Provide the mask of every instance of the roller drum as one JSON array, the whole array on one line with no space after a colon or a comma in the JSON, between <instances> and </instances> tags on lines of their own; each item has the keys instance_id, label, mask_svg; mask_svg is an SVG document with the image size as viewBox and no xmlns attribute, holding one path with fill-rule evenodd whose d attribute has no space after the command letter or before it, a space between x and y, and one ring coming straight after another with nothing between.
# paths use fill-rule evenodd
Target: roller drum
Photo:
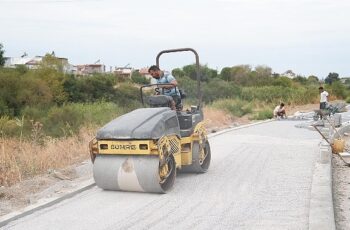
<instances>
[{"instance_id":1,"label":"roller drum","mask_svg":"<svg viewBox=\"0 0 350 230\"><path fill-rule=\"evenodd\" d=\"M108 155L97 155L93 167L93 177L98 187L107 190L113 190L130 191L141 192L164 193L172 187L176 176L176 172L175 168L173 169L164 183L160 183L159 168L159 156L138 156ZM170 164L175 162L173 160Z\"/></svg>"}]
</instances>

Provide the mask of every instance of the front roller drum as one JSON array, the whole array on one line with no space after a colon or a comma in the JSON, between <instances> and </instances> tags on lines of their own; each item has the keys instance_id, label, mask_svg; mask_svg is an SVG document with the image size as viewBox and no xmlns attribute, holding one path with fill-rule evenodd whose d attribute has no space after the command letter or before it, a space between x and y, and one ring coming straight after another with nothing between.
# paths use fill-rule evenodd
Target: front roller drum
<instances>
[{"instance_id":1,"label":"front roller drum","mask_svg":"<svg viewBox=\"0 0 350 230\"><path fill-rule=\"evenodd\" d=\"M181 171L181 172L190 173L206 173L210 165L211 157L211 153L210 146L208 140L204 140L206 141L201 145L198 141L194 141L192 145L192 164L190 165L186 165L182 166Z\"/></svg>"},{"instance_id":2,"label":"front roller drum","mask_svg":"<svg viewBox=\"0 0 350 230\"><path fill-rule=\"evenodd\" d=\"M159 156L142 156L104 155L97 155L93 167L93 176L97 186L103 189L108 190L134 191L141 192L164 193L173 186L176 176L176 168L175 161L173 156L169 156L166 160L165 164L160 165Z\"/></svg>"}]
</instances>

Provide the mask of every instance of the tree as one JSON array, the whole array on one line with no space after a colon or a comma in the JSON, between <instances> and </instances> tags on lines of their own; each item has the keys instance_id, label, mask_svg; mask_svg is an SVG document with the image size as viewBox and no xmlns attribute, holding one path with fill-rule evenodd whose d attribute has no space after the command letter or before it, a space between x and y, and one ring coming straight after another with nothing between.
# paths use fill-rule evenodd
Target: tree
<instances>
[{"instance_id":1,"label":"tree","mask_svg":"<svg viewBox=\"0 0 350 230\"><path fill-rule=\"evenodd\" d=\"M346 90L346 86L339 81L333 81L333 82L330 88L329 88L331 92L331 94L335 95L337 98L341 99L345 99L347 95Z\"/></svg>"},{"instance_id":2,"label":"tree","mask_svg":"<svg viewBox=\"0 0 350 230\"><path fill-rule=\"evenodd\" d=\"M132 81L138 84L144 85L145 84L149 84L150 82L150 80L145 77L141 75L139 71L133 71L131 77Z\"/></svg>"},{"instance_id":3,"label":"tree","mask_svg":"<svg viewBox=\"0 0 350 230\"><path fill-rule=\"evenodd\" d=\"M200 65L200 72L201 80L203 81L207 81L217 77L217 71L213 69L211 69L206 65ZM190 77L193 80L197 80L196 70L197 68L195 64L191 64L193 65L187 65L183 67L183 71L185 75L186 76Z\"/></svg>"},{"instance_id":4,"label":"tree","mask_svg":"<svg viewBox=\"0 0 350 230\"><path fill-rule=\"evenodd\" d=\"M226 81L229 81L231 77L231 68L229 67L224 67L221 71L220 76L222 77L220 78Z\"/></svg>"},{"instance_id":5,"label":"tree","mask_svg":"<svg viewBox=\"0 0 350 230\"><path fill-rule=\"evenodd\" d=\"M307 79L305 77L298 75L294 78L293 77L293 81L298 82L301 84L306 84L307 83Z\"/></svg>"},{"instance_id":6,"label":"tree","mask_svg":"<svg viewBox=\"0 0 350 230\"><path fill-rule=\"evenodd\" d=\"M176 77L184 77L185 73L182 69L178 68L176 68L172 70L172 75Z\"/></svg>"},{"instance_id":7,"label":"tree","mask_svg":"<svg viewBox=\"0 0 350 230\"><path fill-rule=\"evenodd\" d=\"M231 81L233 81L238 84L242 84L242 83L246 82L251 72L251 66L249 65L236 65L238 66L233 66L231 69Z\"/></svg>"},{"instance_id":8,"label":"tree","mask_svg":"<svg viewBox=\"0 0 350 230\"><path fill-rule=\"evenodd\" d=\"M330 85L334 82L339 80L339 74L334 72L330 72L332 73L329 73L325 80L326 85L327 84L331 84Z\"/></svg>"},{"instance_id":9,"label":"tree","mask_svg":"<svg viewBox=\"0 0 350 230\"><path fill-rule=\"evenodd\" d=\"M197 78L196 73L196 68L194 64L190 65L187 65L183 67L183 71L185 74L185 76L187 76L194 80L198 79Z\"/></svg>"},{"instance_id":10,"label":"tree","mask_svg":"<svg viewBox=\"0 0 350 230\"><path fill-rule=\"evenodd\" d=\"M0 44L0 66L4 66L5 62L5 57L3 56L5 51L3 50L3 46L1 42Z\"/></svg>"},{"instance_id":11,"label":"tree","mask_svg":"<svg viewBox=\"0 0 350 230\"><path fill-rule=\"evenodd\" d=\"M207 81L211 80L217 77L217 70L212 69L210 68L206 65L202 66L200 66L200 71L202 78L202 80Z\"/></svg>"},{"instance_id":12,"label":"tree","mask_svg":"<svg viewBox=\"0 0 350 230\"><path fill-rule=\"evenodd\" d=\"M255 71L256 71L258 77L271 77L272 75L272 68L271 68L267 66L261 65L259 65L255 67Z\"/></svg>"},{"instance_id":13,"label":"tree","mask_svg":"<svg viewBox=\"0 0 350 230\"><path fill-rule=\"evenodd\" d=\"M64 63L58 58L54 56L54 52L53 54L47 54L43 57L41 62L40 64L40 68L45 69L45 68L54 69L60 72L63 72L64 70Z\"/></svg>"},{"instance_id":14,"label":"tree","mask_svg":"<svg viewBox=\"0 0 350 230\"><path fill-rule=\"evenodd\" d=\"M319 80L317 76L311 75L307 78L307 82L310 84L315 84L319 83Z\"/></svg>"}]
</instances>

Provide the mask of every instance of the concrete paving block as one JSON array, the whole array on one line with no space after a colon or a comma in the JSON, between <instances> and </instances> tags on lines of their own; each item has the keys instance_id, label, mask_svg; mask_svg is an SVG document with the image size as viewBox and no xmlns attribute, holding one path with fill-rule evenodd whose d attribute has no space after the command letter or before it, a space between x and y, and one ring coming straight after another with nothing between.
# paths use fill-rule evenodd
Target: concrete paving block
<instances>
[{"instance_id":1,"label":"concrete paving block","mask_svg":"<svg viewBox=\"0 0 350 230\"><path fill-rule=\"evenodd\" d=\"M335 223L333 203L332 188L332 180L331 157L331 147L321 142L320 149L320 157L319 161L315 165L312 184L310 204L309 223L309 230L335 230Z\"/></svg>"}]
</instances>

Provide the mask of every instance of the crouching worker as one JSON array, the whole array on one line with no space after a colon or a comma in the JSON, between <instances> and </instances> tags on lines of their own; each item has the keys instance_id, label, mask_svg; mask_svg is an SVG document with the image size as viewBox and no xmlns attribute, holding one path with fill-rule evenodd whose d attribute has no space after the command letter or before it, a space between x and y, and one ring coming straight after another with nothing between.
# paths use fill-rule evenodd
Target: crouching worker
<instances>
[{"instance_id":1,"label":"crouching worker","mask_svg":"<svg viewBox=\"0 0 350 230\"><path fill-rule=\"evenodd\" d=\"M281 105L276 106L273 112L274 118L286 118L286 113L284 105L284 103L279 104Z\"/></svg>"},{"instance_id":2,"label":"crouching worker","mask_svg":"<svg viewBox=\"0 0 350 230\"><path fill-rule=\"evenodd\" d=\"M156 79L157 83L162 84L172 84L170 85L164 85L159 87L163 88L163 89L161 93L165 95L170 96L172 97L174 101L172 104L176 106L172 106L172 109L181 110L182 110L182 106L180 93L177 87L178 84L175 78L169 73L165 73L165 72L160 70L158 66L154 65L148 69L149 74L155 79Z\"/></svg>"}]
</instances>

